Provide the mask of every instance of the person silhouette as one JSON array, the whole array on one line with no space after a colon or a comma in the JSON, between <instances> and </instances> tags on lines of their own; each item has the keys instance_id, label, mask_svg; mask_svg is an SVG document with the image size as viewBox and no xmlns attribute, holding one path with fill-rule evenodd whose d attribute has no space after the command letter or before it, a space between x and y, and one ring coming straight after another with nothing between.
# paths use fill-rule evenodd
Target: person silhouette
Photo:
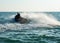
<instances>
[{"instance_id":1,"label":"person silhouette","mask_svg":"<svg viewBox=\"0 0 60 43\"><path fill-rule=\"evenodd\" d=\"M21 23L21 24L28 23L28 20L20 16L20 13L17 12L17 15L15 17L15 21Z\"/></svg>"},{"instance_id":2,"label":"person silhouette","mask_svg":"<svg viewBox=\"0 0 60 43\"><path fill-rule=\"evenodd\" d=\"M15 21L18 21L20 17L20 15L17 11L17 15L15 17Z\"/></svg>"}]
</instances>

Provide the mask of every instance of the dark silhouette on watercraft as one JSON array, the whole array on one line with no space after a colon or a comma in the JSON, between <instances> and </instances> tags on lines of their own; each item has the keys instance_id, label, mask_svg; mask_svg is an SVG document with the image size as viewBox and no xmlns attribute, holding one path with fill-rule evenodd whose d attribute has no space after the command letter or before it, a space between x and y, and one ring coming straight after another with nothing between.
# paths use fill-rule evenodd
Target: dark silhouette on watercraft
<instances>
[{"instance_id":1,"label":"dark silhouette on watercraft","mask_svg":"<svg viewBox=\"0 0 60 43\"><path fill-rule=\"evenodd\" d=\"M16 13L18 14L15 16L15 21L21 23L21 24L28 23L28 20L20 16L20 13Z\"/></svg>"}]
</instances>

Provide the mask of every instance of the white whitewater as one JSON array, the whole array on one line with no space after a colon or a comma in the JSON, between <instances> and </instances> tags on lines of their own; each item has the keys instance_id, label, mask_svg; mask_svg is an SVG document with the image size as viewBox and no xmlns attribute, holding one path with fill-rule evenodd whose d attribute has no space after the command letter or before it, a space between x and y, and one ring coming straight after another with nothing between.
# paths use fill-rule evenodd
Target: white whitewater
<instances>
[{"instance_id":1,"label":"white whitewater","mask_svg":"<svg viewBox=\"0 0 60 43\"><path fill-rule=\"evenodd\" d=\"M60 26L60 22L52 15L41 13L21 13L21 16L25 18L30 19L32 21L28 24L24 24L16 23L8 23L10 22L4 24L0 24L0 30L2 31L6 29L25 29L23 28L28 29L30 29L31 27L31 29L35 27L49 27L58 26L56 25ZM8 18L10 18L9 22L13 17L14 18L15 15L13 15Z\"/></svg>"},{"instance_id":2,"label":"white whitewater","mask_svg":"<svg viewBox=\"0 0 60 43\"><path fill-rule=\"evenodd\" d=\"M42 23L45 24L56 25L60 25L60 22L52 15L47 14L43 13L31 13L29 14L25 13L20 15L23 17L27 17L25 18L31 19L35 21L35 23L42 24ZM34 22L33 21L33 23L34 23Z\"/></svg>"}]
</instances>

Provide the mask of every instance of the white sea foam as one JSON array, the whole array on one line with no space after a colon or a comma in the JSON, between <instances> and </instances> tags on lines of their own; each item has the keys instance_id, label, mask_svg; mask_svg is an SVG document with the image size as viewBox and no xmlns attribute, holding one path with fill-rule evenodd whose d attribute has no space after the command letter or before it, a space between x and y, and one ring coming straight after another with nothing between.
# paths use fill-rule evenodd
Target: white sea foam
<instances>
[{"instance_id":1,"label":"white sea foam","mask_svg":"<svg viewBox=\"0 0 60 43\"><path fill-rule=\"evenodd\" d=\"M60 25L60 22L53 15L45 14L45 13L32 13L32 14L22 14L22 16L31 19L35 21L35 23L42 24L43 23L43 24L50 24L50 25ZM34 22L33 23L34 23Z\"/></svg>"},{"instance_id":2,"label":"white sea foam","mask_svg":"<svg viewBox=\"0 0 60 43\"><path fill-rule=\"evenodd\" d=\"M5 29L31 29L36 27L52 27L58 25L60 26L60 22L53 15L44 14L44 13L22 13L21 16L28 19L30 19L31 21L30 23L27 24L13 23L10 22L10 23L9 22L8 23L7 22L3 24L0 24L0 31L2 29L2 30L5 30ZM9 18L11 19L9 21L13 18L14 18L15 15L10 16ZM2 28L3 28L3 29Z\"/></svg>"}]
</instances>

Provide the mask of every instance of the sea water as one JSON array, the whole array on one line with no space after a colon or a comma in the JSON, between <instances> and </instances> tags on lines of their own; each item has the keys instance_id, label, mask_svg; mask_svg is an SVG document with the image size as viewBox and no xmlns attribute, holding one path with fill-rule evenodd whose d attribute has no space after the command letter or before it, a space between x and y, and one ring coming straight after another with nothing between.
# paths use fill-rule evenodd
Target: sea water
<instances>
[{"instance_id":1,"label":"sea water","mask_svg":"<svg viewBox=\"0 0 60 43\"><path fill-rule=\"evenodd\" d=\"M0 43L60 43L60 12L19 12L22 17L27 19L31 21L27 24L22 24L15 22L14 18L17 13L18 12L0 12Z\"/></svg>"}]
</instances>

